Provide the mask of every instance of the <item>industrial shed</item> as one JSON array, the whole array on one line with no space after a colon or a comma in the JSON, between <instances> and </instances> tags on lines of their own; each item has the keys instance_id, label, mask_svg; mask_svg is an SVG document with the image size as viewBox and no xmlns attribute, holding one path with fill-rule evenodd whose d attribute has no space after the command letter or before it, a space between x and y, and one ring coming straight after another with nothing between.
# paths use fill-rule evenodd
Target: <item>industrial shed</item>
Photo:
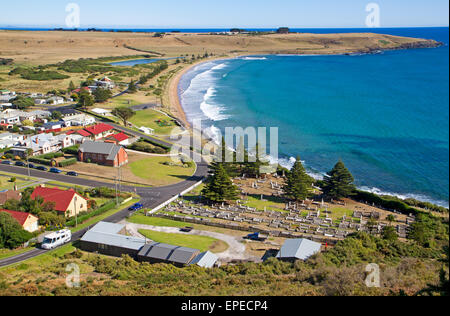
<instances>
[{"instance_id":1,"label":"industrial shed","mask_svg":"<svg viewBox=\"0 0 450 316\"><path fill-rule=\"evenodd\" d=\"M126 231L124 225L102 222L100 222L84 235L80 242L80 249L84 251L99 253L105 255L119 257L125 254L135 258L137 255L140 249L146 245L146 240L144 239L122 235Z\"/></svg>"},{"instance_id":2,"label":"industrial shed","mask_svg":"<svg viewBox=\"0 0 450 316\"><path fill-rule=\"evenodd\" d=\"M202 253L195 258L193 260L190 264L190 265L194 265L194 264L204 268L211 268L215 265L219 258L218 256L208 251L203 253Z\"/></svg>"},{"instance_id":3,"label":"industrial shed","mask_svg":"<svg viewBox=\"0 0 450 316\"><path fill-rule=\"evenodd\" d=\"M307 239L288 239L284 244L276 256L278 259L286 261L306 260L313 255L321 251L321 244Z\"/></svg>"},{"instance_id":4,"label":"industrial shed","mask_svg":"<svg viewBox=\"0 0 450 316\"><path fill-rule=\"evenodd\" d=\"M139 261L143 262L156 263L170 263L180 267L188 265L192 262L192 260L200 254L200 250L188 248L153 242L153 243L144 246L139 253L137 257Z\"/></svg>"}]
</instances>

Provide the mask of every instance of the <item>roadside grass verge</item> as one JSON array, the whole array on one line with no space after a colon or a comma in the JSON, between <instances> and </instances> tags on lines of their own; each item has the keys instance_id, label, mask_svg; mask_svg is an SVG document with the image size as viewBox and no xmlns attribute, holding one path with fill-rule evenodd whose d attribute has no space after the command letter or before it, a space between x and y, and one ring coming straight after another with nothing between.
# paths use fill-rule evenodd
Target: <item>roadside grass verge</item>
<instances>
[{"instance_id":1,"label":"roadside grass verge","mask_svg":"<svg viewBox=\"0 0 450 316\"><path fill-rule=\"evenodd\" d=\"M72 233L74 233L83 229L87 227L92 226L101 221L113 215L118 212L130 207L131 206L139 201L139 199L134 197L131 201L109 210L102 214L91 218L83 223L79 224L78 226L71 229Z\"/></svg>"},{"instance_id":2,"label":"roadside grass verge","mask_svg":"<svg viewBox=\"0 0 450 316\"><path fill-rule=\"evenodd\" d=\"M180 234L175 234L159 232L148 230L139 230L139 233L152 240L156 242L169 244L177 246L197 249L203 252L206 251L210 251L216 253L220 253L225 251L229 248L228 244L223 241L211 237L203 236L190 235Z\"/></svg>"},{"instance_id":3,"label":"roadside grass verge","mask_svg":"<svg viewBox=\"0 0 450 316\"><path fill-rule=\"evenodd\" d=\"M0 249L0 260L5 259L18 255L25 253L33 249L35 249L31 247L27 247L27 248L16 249L12 250L6 249Z\"/></svg>"}]
</instances>

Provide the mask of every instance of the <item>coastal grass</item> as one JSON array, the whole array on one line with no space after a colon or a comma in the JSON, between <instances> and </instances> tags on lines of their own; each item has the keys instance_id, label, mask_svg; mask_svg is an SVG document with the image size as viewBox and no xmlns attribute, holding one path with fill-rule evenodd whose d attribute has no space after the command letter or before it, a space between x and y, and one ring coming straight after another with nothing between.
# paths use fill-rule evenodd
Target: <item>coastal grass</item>
<instances>
[{"instance_id":1,"label":"coastal grass","mask_svg":"<svg viewBox=\"0 0 450 316\"><path fill-rule=\"evenodd\" d=\"M131 123L139 127L143 126L148 127L153 129L157 135L170 135L171 132L176 125L171 118L164 114L160 112L156 111L152 109L146 109L148 110L137 111L135 116L133 116L130 120Z\"/></svg>"},{"instance_id":2,"label":"coastal grass","mask_svg":"<svg viewBox=\"0 0 450 316\"><path fill-rule=\"evenodd\" d=\"M225 251L229 248L228 244L223 241L211 237L203 236L190 235L180 234L175 234L159 232L148 230L139 230L139 233L143 235L147 238L160 243L164 243L177 246L197 249L202 252L206 251L210 251L216 253L220 253Z\"/></svg>"},{"instance_id":3,"label":"coastal grass","mask_svg":"<svg viewBox=\"0 0 450 316\"><path fill-rule=\"evenodd\" d=\"M8 258L22 254L27 252L33 249L32 247L26 247L28 248L12 249L14 250L6 249L0 249L0 260Z\"/></svg>"}]
</instances>

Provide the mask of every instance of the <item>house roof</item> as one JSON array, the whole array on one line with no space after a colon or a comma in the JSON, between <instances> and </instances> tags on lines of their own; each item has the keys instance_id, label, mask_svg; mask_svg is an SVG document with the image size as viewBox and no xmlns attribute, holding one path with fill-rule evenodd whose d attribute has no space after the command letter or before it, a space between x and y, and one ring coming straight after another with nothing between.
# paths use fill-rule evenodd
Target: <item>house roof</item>
<instances>
[{"instance_id":1,"label":"house roof","mask_svg":"<svg viewBox=\"0 0 450 316\"><path fill-rule=\"evenodd\" d=\"M101 123L94 126L84 129L93 135L98 135L107 131L113 130L114 129L113 127L109 125L104 123Z\"/></svg>"},{"instance_id":2,"label":"house roof","mask_svg":"<svg viewBox=\"0 0 450 316\"><path fill-rule=\"evenodd\" d=\"M90 141L86 141L80 146L79 150L83 153L92 153L99 154L108 155L106 159L109 160L114 160L122 147L114 144L115 143L98 142Z\"/></svg>"},{"instance_id":3,"label":"house roof","mask_svg":"<svg viewBox=\"0 0 450 316\"><path fill-rule=\"evenodd\" d=\"M4 192L0 192L0 204L4 204L7 200L18 200L18 202L21 198L21 193L16 191L8 191Z\"/></svg>"},{"instance_id":4,"label":"house roof","mask_svg":"<svg viewBox=\"0 0 450 316\"><path fill-rule=\"evenodd\" d=\"M190 264L190 265L194 265L195 264L201 267L206 268L212 268L218 260L219 258L218 256L208 251L202 253L195 258L194 258Z\"/></svg>"},{"instance_id":5,"label":"house roof","mask_svg":"<svg viewBox=\"0 0 450 316\"><path fill-rule=\"evenodd\" d=\"M90 91L92 90L88 87L81 87L83 88L79 88L72 91L72 93L78 93L82 91L83 90Z\"/></svg>"},{"instance_id":6,"label":"house roof","mask_svg":"<svg viewBox=\"0 0 450 316\"><path fill-rule=\"evenodd\" d=\"M138 255L139 257L150 258L169 262L188 265L194 258L200 254L200 250L188 248L159 243L153 242L153 243L145 245L141 250Z\"/></svg>"},{"instance_id":7,"label":"house roof","mask_svg":"<svg viewBox=\"0 0 450 316\"><path fill-rule=\"evenodd\" d=\"M281 249L278 253L276 257L279 258L293 258L301 260L305 260L317 253L321 251L321 244L307 239L288 239L284 244Z\"/></svg>"},{"instance_id":8,"label":"house roof","mask_svg":"<svg viewBox=\"0 0 450 316\"><path fill-rule=\"evenodd\" d=\"M127 236L118 234L125 226L120 224L116 224L104 222L100 222L90 230L82 237L81 241L119 247L121 248L132 249L137 251L141 249L146 243L145 239Z\"/></svg>"},{"instance_id":9,"label":"house roof","mask_svg":"<svg viewBox=\"0 0 450 316\"><path fill-rule=\"evenodd\" d=\"M63 190L56 188L36 187L31 196L32 200L39 196L43 198L45 202L55 202L55 211L66 212L71 202L75 195L84 199L83 197L79 195L72 189L67 190Z\"/></svg>"},{"instance_id":10,"label":"house roof","mask_svg":"<svg viewBox=\"0 0 450 316\"><path fill-rule=\"evenodd\" d=\"M85 137L90 137L91 135L91 134L83 129L79 129L81 130L73 130L69 131L66 133L67 135L78 134Z\"/></svg>"},{"instance_id":11,"label":"house roof","mask_svg":"<svg viewBox=\"0 0 450 316\"><path fill-rule=\"evenodd\" d=\"M36 219L38 218L29 213L14 211L6 210L2 209L1 208L0 213L2 212L9 213L12 217L18 221L21 226L23 226L28 218L31 216L35 217Z\"/></svg>"},{"instance_id":12,"label":"house roof","mask_svg":"<svg viewBox=\"0 0 450 316\"><path fill-rule=\"evenodd\" d=\"M129 139L129 136L128 136L122 132L111 136L112 139L113 137L116 141L121 142L125 140Z\"/></svg>"}]
</instances>

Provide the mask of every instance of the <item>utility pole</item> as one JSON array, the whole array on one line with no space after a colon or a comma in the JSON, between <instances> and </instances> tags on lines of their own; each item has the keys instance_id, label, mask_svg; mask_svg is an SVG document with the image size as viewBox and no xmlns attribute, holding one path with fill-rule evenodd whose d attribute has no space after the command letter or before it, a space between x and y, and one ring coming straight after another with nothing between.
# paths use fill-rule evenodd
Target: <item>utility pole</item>
<instances>
[{"instance_id":1,"label":"utility pole","mask_svg":"<svg viewBox=\"0 0 450 316\"><path fill-rule=\"evenodd\" d=\"M79 226L78 225L77 214L77 208L76 210L77 204L77 195L75 195L74 201L75 205L74 210L75 208L75 223L76 221L75 227Z\"/></svg>"}]
</instances>

